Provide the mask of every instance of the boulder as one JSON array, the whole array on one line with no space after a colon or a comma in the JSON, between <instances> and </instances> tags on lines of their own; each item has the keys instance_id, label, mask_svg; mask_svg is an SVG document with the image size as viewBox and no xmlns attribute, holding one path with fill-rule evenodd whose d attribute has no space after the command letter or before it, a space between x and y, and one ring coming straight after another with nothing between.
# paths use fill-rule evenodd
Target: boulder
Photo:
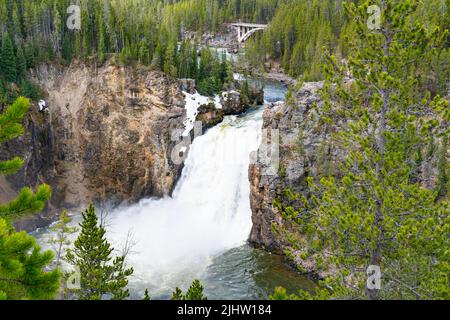
<instances>
[{"instance_id":1,"label":"boulder","mask_svg":"<svg viewBox=\"0 0 450 320\"><path fill-rule=\"evenodd\" d=\"M185 78L187 79L179 79L178 81L179 85L179 89L184 92L186 92L190 94L195 94L196 92L196 83L195 79L189 79Z\"/></svg>"},{"instance_id":2,"label":"boulder","mask_svg":"<svg viewBox=\"0 0 450 320\"><path fill-rule=\"evenodd\" d=\"M220 101L223 111L225 115L235 115L240 114L244 112L248 106L245 105L241 100L241 95L239 92L235 91L228 91L223 93L221 98Z\"/></svg>"}]
</instances>

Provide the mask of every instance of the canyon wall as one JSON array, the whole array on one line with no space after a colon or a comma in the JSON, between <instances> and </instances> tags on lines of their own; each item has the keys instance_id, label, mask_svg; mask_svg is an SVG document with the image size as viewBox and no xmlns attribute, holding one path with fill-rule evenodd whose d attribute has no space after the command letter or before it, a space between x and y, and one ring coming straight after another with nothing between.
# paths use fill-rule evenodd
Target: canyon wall
<instances>
[{"instance_id":1,"label":"canyon wall","mask_svg":"<svg viewBox=\"0 0 450 320\"><path fill-rule=\"evenodd\" d=\"M270 105L265 109L263 117L263 129L265 135L271 136L273 131L278 130L280 137L280 165L276 175L264 175L271 163L263 161L265 149L259 148L257 160L249 167L249 176L251 187L251 201L253 228L250 237L250 241L274 251L282 251L285 242L272 231L272 223L284 224L282 216L272 204L274 200L283 198L283 192L288 188L296 192L305 191L305 179L316 171L319 164L318 158L318 144L330 135L325 129L320 131L310 122L313 106L322 103L317 92L323 83L308 83L295 94L295 104L281 102ZM301 151L299 141L305 146Z\"/></svg>"},{"instance_id":2,"label":"canyon wall","mask_svg":"<svg viewBox=\"0 0 450 320\"><path fill-rule=\"evenodd\" d=\"M186 116L184 107L185 101L177 81L170 79L160 72L140 67L119 67L107 63L99 68L73 63L69 68L45 63L31 72L31 78L43 89L49 112L39 113L35 104L25 120L26 134L0 147L1 157L6 158L16 155L24 157L26 164L18 174L0 180L3 201L9 200L22 186L34 186L45 182L53 187L53 195L46 214L27 219L26 225L44 225L57 208L80 208L90 201L98 203L108 201L114 204L136 201L144 197L170 195L183 167L171 161L171 154L176 142L171 140L174 130L183 130Z\"/></svg>"}]
</instances>

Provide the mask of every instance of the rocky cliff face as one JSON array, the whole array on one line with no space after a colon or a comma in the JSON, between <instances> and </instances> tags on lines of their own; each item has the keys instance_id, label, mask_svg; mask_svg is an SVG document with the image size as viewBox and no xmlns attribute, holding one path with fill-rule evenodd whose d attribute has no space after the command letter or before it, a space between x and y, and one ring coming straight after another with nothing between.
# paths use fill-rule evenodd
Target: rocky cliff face
<instances>
[{"instance_id":1,"label":"rocky cliff face","mask_svg":"<svg viewBox=\"0 0 450 320\"><path fill-rule=\"evenodd\" d=\"M184 129L185 112L184 108L185 100L178 83L169 79L162 72L150 71L143 68L119 67L107 64L99 68L89 67L79 64L73 64L68 68L52 65L42 65L32 72L31 77L45 90L49 113L42 114L32 111L27 119L27 134L15 141L2 147L6 151L2 155L16 154L25 158L27 164L21 172L0 184L5 189L17 191L21 186L38 184L44 182L52 185L54 193L50 206L58 209L79 207L90 201L99 202L108 200L117 203L125 201L135 201L147 196L162 196L170 194L183 168L171 162L171 153L176 142L172 138L172 132Z\"/></svg>"},{"instance_id":2,"label":"rocky cliff face","mask_svg":"<svg viewBox=\"0 0 450 320\"><path fill-rule=\"evenodd\" d=\"M15 198L19 190L24 186L36 186L44 182L49 183L53 181L55 173L54 170L55 163L54 150L54 141L53 132L48 118L36 111L37 107L33 106L24 121L25 134L15 139L0 145L0 159L3 160L11 159L15 156L21 156L24 161L24 165L20 171L14 175L6 177L0 177L0 203L5 203ZM30 222L38 224L44 221L42 216L34 216ZM55 194L55 200L58 195Z\"/></svg>"},{"instance_id":3,"label":"rocky cliff face","mask_svg":"<svg viewBox=\"0 0 450 320\"><path fill-rule=\"evenodd\" d=\"M292 106L284 103L278 103L268 106L264 112L263 121L264 135L271 136L277 129L280 135L280 161L278 173L274 175L265 175L269 168L270 163L263 161L264 148L259 148L257 161L249 167L249 175L251 186L251 202L253 227L249 241L275 251L281 251L285 243L272 230L272 223L284 224L281 214L272 206L273 201L281 198L284 191L289 188L296 192L301 192L305 187L305 179L310 175L314 175L318 168L318 164L326 162L318 159L321 153L318 147L320 141L324 141L330 134L326 131L317 131L311 120L313 118L312 107L321 102L317 92L323 83L307 83L295 96L296 103ZM300 140L305 147L300 149Z\"/></svg>"}]
</instances>

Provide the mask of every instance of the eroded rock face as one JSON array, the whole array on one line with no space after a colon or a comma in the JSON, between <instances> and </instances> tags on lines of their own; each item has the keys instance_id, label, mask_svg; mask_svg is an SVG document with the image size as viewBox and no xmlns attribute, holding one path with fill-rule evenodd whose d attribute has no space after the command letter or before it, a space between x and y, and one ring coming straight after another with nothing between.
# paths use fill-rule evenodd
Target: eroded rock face
<instances>
[{"instance_id":1,"label":"eroded rock face","mask_svg":"<svg viewBox=\"0 0 450 320\"><path fill-rule=\"evenodd\" d=\"M68 68L52 65L42 65L34 70L31 76L47 93L46 101L49 107L49 113L39 114L32 112L27 120L27 133L21 138L5 146L9 153L24 157L27 163L22 172L8 179L10 188L15 190L24 185L36 185L43 182L52 185L54 192L50 206L58 209L80 207L89 202L111 201L116 204L126 201L136 201L144 197L153 196L161 197L171 193L182 169L182 165L171 162L171 152L176 143L172 138L172 132L184 129L183 121L185 120L184 97L177 82L169 79L161 72L147 70L141 67L131 68L118 67L107 64L96 69L79 64L73 64Z\"/></svg>"},{"instance_id":2,"label":"eroded rock face","mask_svg":"<svg viewBox=\"0 0 450 320\"><path fill-rule=\"evenodd\" d=\"M45 182L50 183L54 181L55 173L54 135L48 118L45 114L39 113L37 105L32 107L30 111L25 118L23 124L25 128L25 133L21 136L17 138L0 145L0 160L7 160L19 155L24 161L24 165L16 174L6 177L0 177L0 203L6 203L14 199L22 187L29 186L33 188ZM19 226L26 226L30 224L40 225L46 223L47 214L39 215L25 219L28 221L18 221ZM54 198L56 202L58 198L58 193L54 191ZM0 112L4 111L0 107ZM54 185L54 189L58 190Z\"/></svg>"},{"instance_id":3,"label":"eroded rock face","mask_svg":"<svg viewBox=\"0 0 450 320\"><path fill-rule=\"evenodd\" d=\"M308 176L316 174L319 164L327 162L323 159L319 159L321 153L317 146L331 134L325 130L321 131L310 121L313 115L313 105L322 103L317 92L323 83L317 83L308 83L297 93L295 106L290 106L284 103L275 103L266 108L263 118L263 126L264 134L271 136L277 129L280 135L280 163L278 173L274 175L268 175L264 173L270 171L268 167L270 163L263 161L264 157L262 147L258 152L257 162L249 167L249 177L251 185L251 202L253 226L249 241L275 251L282 251L285 242L272 231L272 223L284 224L281 215L272 204L274 200L283 198L282 194L288 188L296 192L302 192L306 187L305 180ZM305 146L300 150L300 145Z\"/></svg>"}]
</instances>

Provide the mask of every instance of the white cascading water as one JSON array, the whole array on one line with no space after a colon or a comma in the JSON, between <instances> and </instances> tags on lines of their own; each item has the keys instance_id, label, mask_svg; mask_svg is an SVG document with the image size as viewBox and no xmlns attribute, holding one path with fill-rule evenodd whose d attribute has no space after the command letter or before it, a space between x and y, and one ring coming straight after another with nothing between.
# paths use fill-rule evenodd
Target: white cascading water
<instances>
[{"instance_id":1,"label":"white cascading water","mask_svg":"<svg viewBox=\"0 0 450 320\"><path fill-rule=\"evenodd\" d=\"M240 117L227 117L223 123L211 129L204 135L195 139L185 162L185 167L172 197L159 200L148 199L132 206L115 210L108 225L109 236L116 247L120 247L124 242L126 234L131 231L135 244L129 257L128 264L134 267L134 275L129 282L134 291L139 292L148 287L153 295L168 295L177 286L186 286L203 273L210 263L212 258L228 249L236 247L246 242L252 226L249 193L248 169L250 162L250 154L258 148L261 139L262 109Z\"/></svg>"}]
</instances>

